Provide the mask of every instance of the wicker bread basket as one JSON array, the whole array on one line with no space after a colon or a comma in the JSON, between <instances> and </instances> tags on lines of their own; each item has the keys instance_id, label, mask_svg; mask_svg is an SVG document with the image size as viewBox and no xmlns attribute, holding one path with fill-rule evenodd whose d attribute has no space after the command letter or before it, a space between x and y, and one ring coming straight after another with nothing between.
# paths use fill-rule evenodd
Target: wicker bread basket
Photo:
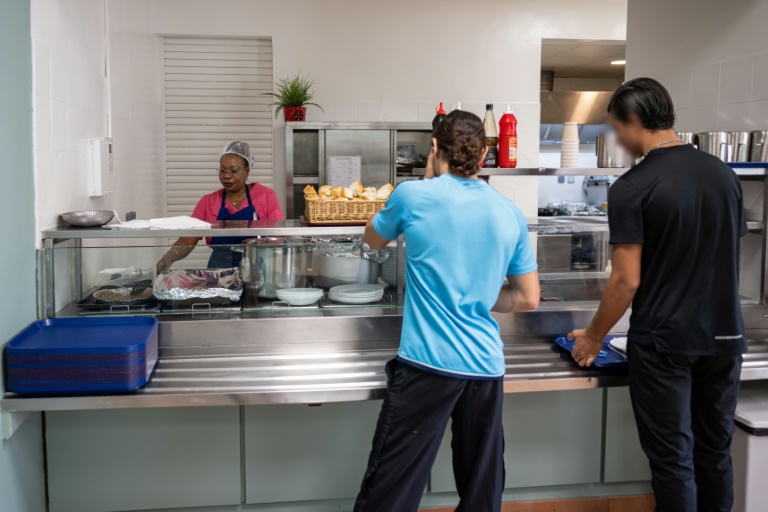
<instances>
[{"instance_id":1,"label":"wicker bread basket","mask_svg":"<svg viewBox=\"0 0 768 512\"><path fill-rule=\"evenodd\" d=\"M318 199L306 199L305 219L308 224L313 225L365 225L376 213L384 208L386 204L387 200L365 201L325 201Z\"/></svg>"}]
</instances>

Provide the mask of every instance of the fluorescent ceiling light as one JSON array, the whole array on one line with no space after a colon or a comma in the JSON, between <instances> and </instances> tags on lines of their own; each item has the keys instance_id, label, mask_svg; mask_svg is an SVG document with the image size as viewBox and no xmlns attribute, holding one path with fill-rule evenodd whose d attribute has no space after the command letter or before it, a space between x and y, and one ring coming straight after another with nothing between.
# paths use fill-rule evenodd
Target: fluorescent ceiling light
<instances>
[{"instance_id":1,"label":"fluorescent ceiling light","mask_svg":"<svg viewBox=\"0 0 768 512\"><path fill-rule=\"evenodd\" d=\"M615 65L624 65L626 64L626 60L614 60L616 61L611 61L610 64Z\"/></svg>"}]
</instances>

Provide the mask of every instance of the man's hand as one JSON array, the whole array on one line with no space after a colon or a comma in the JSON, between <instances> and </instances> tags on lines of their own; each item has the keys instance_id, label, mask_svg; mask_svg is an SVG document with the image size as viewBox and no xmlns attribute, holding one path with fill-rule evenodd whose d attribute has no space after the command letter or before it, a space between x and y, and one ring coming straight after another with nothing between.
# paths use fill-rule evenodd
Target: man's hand
<instances>
[{"instance_id":1,"label":"man's hand","mask_svg":"<svg viewBox=\"0 0 768 512\"><path fill-rule=\"evenodd\" d=\"M587 329L576 329L567 335L568 340L575 340L574 348L571 354L574 360L582 367L590 367L599 354L602 349L602 339L598 339L588 333Z\"/></svg>"}]
</instances>

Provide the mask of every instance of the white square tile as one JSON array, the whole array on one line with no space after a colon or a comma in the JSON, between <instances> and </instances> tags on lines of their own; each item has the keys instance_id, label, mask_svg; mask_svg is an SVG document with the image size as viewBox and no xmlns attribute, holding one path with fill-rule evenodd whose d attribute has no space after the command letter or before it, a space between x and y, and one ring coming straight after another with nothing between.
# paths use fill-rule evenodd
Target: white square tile
<instances>
[{"instance_id":1,"label":"white square tile","mask_svg":"<svg viewBox=\"0 0 768 512\"><path fill-rule=\"evenodd\" d=\"M65 151L67 148L67 106L65 103L57 101L52 101L51 108L51 149L59 151Z\"/></svg>"},{"instance_id":2,"label":"white square tile","mask_svg":"<svg viewBox=\"0 0 768 512\"><path fill-rule=\"evenodd\" d=\"M768 100L768 52L754 57L753 64L753 73L752 96L752 100Z\"/></svg>"},{"instance_id":3,"label":"white square tile","mask_svg":"<svg viewBox=\"0 0 768 512\"><path fill-rule=\"evenodd\" d=\"M78 151L82 150L83 145L83 117L81 107L71 106L67 106L67 151Z\"/></svg>"},{"instance_id":4,"label":"white square tile","mask_svg":"<svg viewBox=\"0 0 768 512\"><path fill-rule=\"evenodd\" d=\"M357 122L357 104L352 102L334 102L332 105L332 109L330 113L330 120L338 122Z\"/></svg>"},{"instance_id":5,"label":"white square tile","mask_svg":"<svg viewBox=\"0 0 768 512\"><path fill-rule=\"evenodd\" d=\"M35 95L50 100L51 96L51 69L50 50L48 46L38 41L33 41L33 86Z\"/></svg>"},{"instance_id":6,"label":"white square tile","mask_svg":"<svg viewBox=\"0 0 768 512\"><path fill-rule=\"evenodd\" d=\"M675 130L679 132L685 132L694 131L691 126L690 113L690 109L676 109L675 113L676 115Z\"/></svg>"},{"instance_id":7,"label":"white square tile","mask_svg":"<svg viewBox=\"0 0 768 512\"><path fill-rule=\"evenodd\" d=\"M753 72L753 59L751 57L723 62L721 65L720 78L719 105L751 101L751 95Z\"/></svg>"},{"instance_id":8,"label":"white square tile","mask_svg":"<svg viewBox=\"0 0 768 512\"><path fill-rule=\"evenodd\" d=\"M497 122L499 121L505 112L508 104L512 110L518 122L518 126L534 126L538 129L540 121L541 104L537 102L535 103L520 103L522 102L513 103L507 102L500 102L494 105L494 112Z\"/></svg>"},{"instance_id":9,"label":"white square tile","mask_svg":"<svg viewBox=\"0 0 768 512\"><path fill-rule=\"evenodd\" d=\"M397 103L383 103L381 107L382 114L381 115L383 121L390 122L417 122L419 110L418 103Z\"/></svg>"},{"instance_id":10,"label":"white square tile","mask_svg":"<svg viewBox=\"0 0 768 512\"><path fill-rule=\"evenodd\" d=\"M691 74L691 108L714 106L718 104L720 71L720 64L716 63L693 68Z\"/></svg>"},{"instance_id":11,"label":"white square tile","mask_svg":"<svg viewBox=\"0 0 768 512\"><path fill-rule=\"evenodd\" d=\"M708 107L704 108L693 108L688 110L688 112L690 127L688 131L696 132L713 131L717 128L717 107Z\"/></svg>"},{"instance_id":12,"label":"white square tile","mask_svg":"<svg viewBox=\"0 0 768 512\"><path fill-rule=\"evenodd\" d=\"M357 118L358 122L378 122L382 121L382 105L378 102L357 102Z\"/></svg>"},{"instance_id":13,"label":"white square tile","mask_svg":"<svg viewBox=\"0 0 768 512\"><path fill-rule=\"evenodd\" d=\"M672 97L673 103L676 109L686 109L690 107L691 99L691 71L688 67L671 73L669 77L664 80L663 84L667 89Z\"/></svg>"},{"instance_id":14,"label":"white square tile","mask_svg":"<svg viewBox=\"0 0 768 512\"><path fill-rule=\"evenodd\" d=\"M736 103L732 104L721 105L718 107L717 122L717 131L747 131L751 130L752 125L750 117L750 103Z\"/></svg>"},{"instance_id":15,"label":"white square tile","mask_svg":"<svg viewBox=\"0 0 768 512\"><path fill-rule=\"evenodd\" d=\"M51 149L52 118L51 117L51 100L37 95L34 99L34 129L35 151L46 151Z\"/></svg>"},{"instance_id":16,"label":"white square tile","mask_svg":"<svg viewBox=\"0 0 768 512\"><path fill-rule=\"evenodd\" d=\"M440 102L430 103L423 103L419 103L418 120L420 122L427 122L431 123L435 116Z\"/></svg>"},{"instance_id":17,"label":"white square tile","mask_svg":"<svg viewBox=\"0 0 768 512\"><path fill-rule=\"evenodd\" d=\"M473 113L481 119L484 119L486 108L486 103L462 102L462 110ZM498 118L495 119L498 121Z\"/></svg>"},{"instance_id":18,"label":"white square tile","mask_svg":"<svg viewBox=\"0 0 768 512\"><path fill-rule=\"evenodd\" d=\"M67 80L68 68L66 60L63 56L54 51L51 51L51 98L56 101L66 103L67 101Z\"/></svg>"},{"instance_id":19,"label":"white square tile","mask_svg":"<svg viewBox=\"0 0 768 512\"><path fill-rule=\"evenodd\" d=\"M75 106L81 106L81 91L79 73L75 66L71 66L68 71L67 78L67 104Z\"/></svg>"},{"instance_id":20,"label":"white square tile","mask_svg":"<svg viewBox=\"0 0 768 512\"><path fill-rule=\"evenodd\" d=\"M760 101L756 102L751 102L750 118L755 130L768 130L768 101Z\"/></svg>"},{"instance_id":21,"label":"white square tile","mask_svg":"<svg viewBox=\"0 0 768 512\"><path fill-rule=\"evenodd\" d=\"M331 112L332 106L328 104L322 105L323 109L313 106L307 106L307 122L327 122L332 120Z\"/></svg>"}]
</instances>

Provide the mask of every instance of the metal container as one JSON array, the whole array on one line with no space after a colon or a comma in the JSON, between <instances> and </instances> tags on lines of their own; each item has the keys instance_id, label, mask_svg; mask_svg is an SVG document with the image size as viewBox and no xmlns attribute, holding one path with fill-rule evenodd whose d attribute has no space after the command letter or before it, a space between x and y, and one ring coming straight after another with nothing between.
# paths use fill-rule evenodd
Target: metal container
<instances>
[{"instance_id":1,"label":"metal container","mask_svg":"<svg viewBox=\"0 0 768 512\"><path fill-rule=\"evenodd\" d=\"M618 144L615 133L611 132L607 132L597 136L596 144L597 168L617 168L632 166L633 160L629 154L621 147Z\"/></svg>"},{"instance_id":2,"label":"metal container","mask_svg":"<svg viewBox=\"0 0 768 512\"><path fill-rule=\"evenodd\" d=\"M751 131L750 157L749 161L754 162L768 162L768 131Z\"/></svg>"},{"instance_id":3,"label":"metal container","mask_svg":"<svg viewBox=\"0 0 768 512\"><path fill-rule=\"evenodd\" d=\"M719 158L725 162L729 162L732 157L732 147L728 140L728 136L727 132L704 132L696 134L698 145L700 150L710 154Z\"/></svg>"},{"instance_id":4,"label":"metal container","mask_svg":"<svg viewBox=\"0 0 768 512\"><path fill-rule=\"evenodd\" d=\"M749 162L750 137L750 132L732 131L727 133L727 140L731 150L729 162Z\"/></svg>"},{"instance_id":5,"label":"metal container","mask_svg":"<svg viewBox=\"0 0 768 512\"><path fill-rule=\"evenodd\" d=\"M379 278L380 264L390 256L388 251L366 251L361 240L344 237L339 237L326 242L320 242L315 249L312 258L312 267L315 286L326 288L346 284L375 284Z\"/></svg>"},{"instance_id":6,"label":"metal container","mask_svg":"<svg viewBox=\"0 0 768 512\"><path fill-rule=\"evenodd\" d=\"M75 227L97 227L102 226L110 222L114 216L114 212L107 210L85 210L81 211L75 211L61 214L62 220L69 225Z\"/></svg>"},{"instance_id":7,"label":"metal container","mask_svg":"<svg viewBox=\"0 0 768 512\"><path fill-rule=\"evenodd\" d=\"M692 146L697 147L695 134L692 132L676 132L677 137L684 143L694 145Z\"/></svg>"},{"instance_id":8,"label":"metal container","mask_svg":"<svg viewBox=\"0 0 768 512\"><path fill-rule=\"evenodd\" d=\"M243 241L242 251L245 254L241 263L243 283L250 296L256 295L261 298L276 298L277 289L290 288L302 288L309 287L311 283L310 269L312 260L312 245L301 239L294 240L285 238L256 238Z\"/></svg>"}]
</instances>

